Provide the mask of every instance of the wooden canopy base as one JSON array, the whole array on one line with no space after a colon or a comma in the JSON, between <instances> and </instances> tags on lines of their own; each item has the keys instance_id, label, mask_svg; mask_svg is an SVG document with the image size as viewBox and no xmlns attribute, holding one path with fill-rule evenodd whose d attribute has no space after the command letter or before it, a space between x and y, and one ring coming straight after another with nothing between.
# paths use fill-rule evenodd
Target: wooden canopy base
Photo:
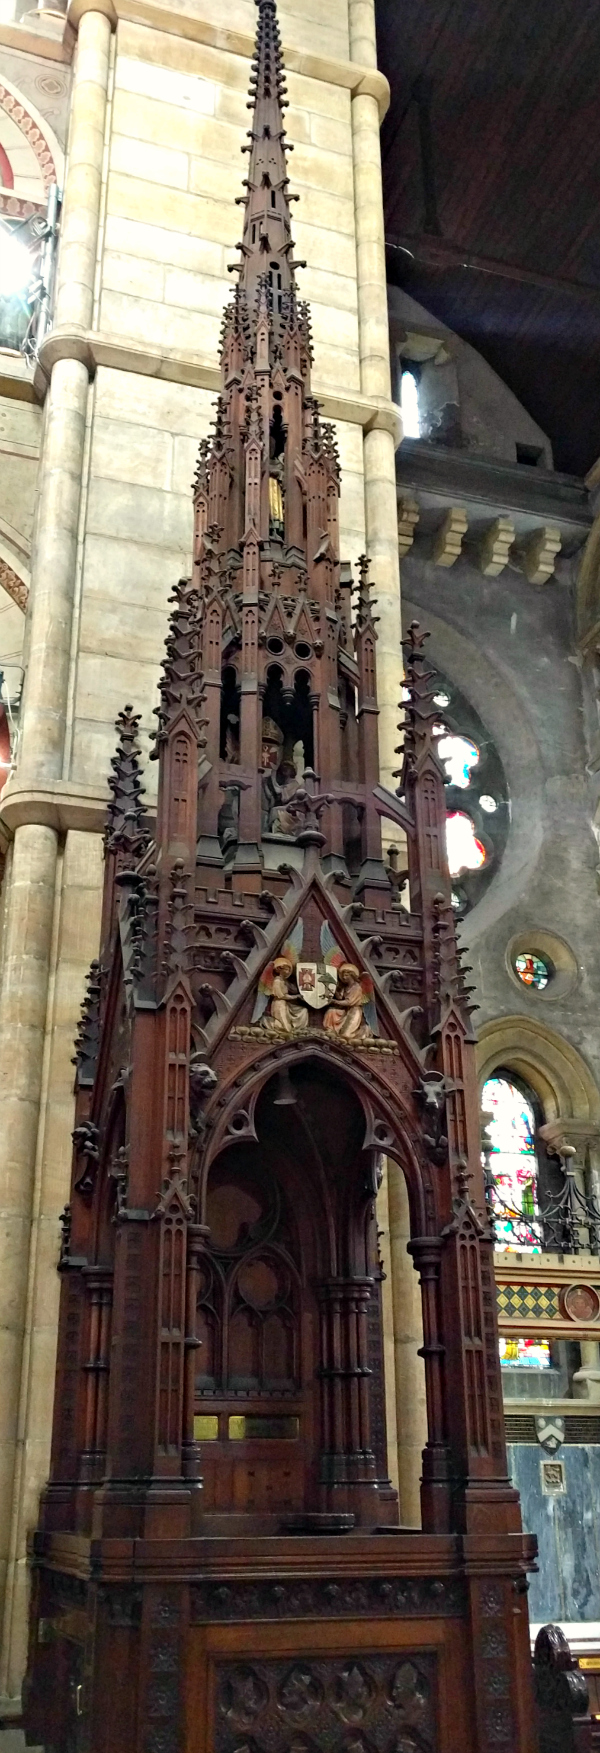
<instances>
[{"instance_id":1,"label":"wooden canopy base","mask_svg":"<svg viewBox=\"0 0 600 1753\"><path fill-rule=\"evenodd\" d=\"M498 1539L429 1536L400 1529L394 1532L244 1539L82 1541L78 1536L36 1535L36 1649L27 1707L29 1738L43 1737L49 1753L259 1753L468 1753L476 1748L528 1753L534 1748L525 1570L531 1559L531 1543L518 1534Z\"/></svg>"}]
</instances>

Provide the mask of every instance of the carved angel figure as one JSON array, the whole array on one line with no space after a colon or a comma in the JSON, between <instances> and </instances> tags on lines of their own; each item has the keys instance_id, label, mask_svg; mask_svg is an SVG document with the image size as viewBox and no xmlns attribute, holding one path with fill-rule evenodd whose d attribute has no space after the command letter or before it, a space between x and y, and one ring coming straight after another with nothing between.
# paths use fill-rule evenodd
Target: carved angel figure
<instances>
[{"instance_id":1,"label":"carved angel figure","mask_svg":"<svg viewBox=\"0 0 600 1753\"><path fill-rule=\"evenodd\" d=\"M301 1000L296 983L295 970L303 939L303 921L298 920L280 955L268 965L260 979L252 1020L253 1024L259 1021L266 1033L291 1036L301 1032L307 1028L309 1023L309 1011Z\"/></svg>"},{"instance_id":2,"label":"carved angel figure","mask_svg":"<svg viewBox=\"0 0 600 1753\"><path fill-rule=\"evenodd\" d=\"M356 965L345 960L344 955L334 938L328 923L324 921L321 931L321 948L325 963L336 971L338 984L333 1003L325 1011L323 1026L325 1030L343 1039L357 1042L371 1038L377 1033L377 1018L374 996L373 982L368 974L360 972Z\"/></svg>"},{"instance_id":3,"label":"carved angel figure","mask_svg":"<svg viewBox=\"0 0 600 1753\"><path fill-rule=\"evenodd\" d=\"M375 1032L370 1020L372 1016L376 1029L376 1016L373 995L373 983L368 975L360 973L356 965L343 962L338 971L338 990L334 1003L326 1010L323 1022L324 1029L346 1040L360 1041L371 1038Z\"/></svg>"}]
</instances>

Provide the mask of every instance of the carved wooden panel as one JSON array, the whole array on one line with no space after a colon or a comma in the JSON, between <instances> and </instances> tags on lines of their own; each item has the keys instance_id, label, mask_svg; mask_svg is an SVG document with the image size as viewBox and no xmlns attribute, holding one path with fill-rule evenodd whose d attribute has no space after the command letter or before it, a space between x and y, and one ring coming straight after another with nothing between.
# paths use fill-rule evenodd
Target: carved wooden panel
<instances>
[{"instance_id":1,"label":"carved wooden panel","mask_svg":"<svg viewBox=\"0 0 600 1753\"><path fill-rule=\"evenodd\" d=\"M191 1592L191 1621L195 1623L259 1620L413 1617L462 1617L466 1610L465 1591L462 1579L412 1578L322 1578L307 1580L292 1580L276 1577L270 1580L232 1583L209 1581L193 1586Z\"/></svg>"},{"instance_id":2,"label":"carved wooden panel","mask_svg":"<svg viewBox=\"0 0 600 1753\"><path fill-rule=\"evenodd\" d=\"M176 1593L160 1595L154 1600L151 1611L148 1646L147 1683L144 1707L144 1753L177 1753L180 1747L181 1721L181 1689L180 1598Z\"/></svg>"},{"instance_id":3,"label":"carved wooden panel","mask_svg":"<svg viewBox=\"0 0 600 1753\"><path fill-rule=\"evenodd\" d=\"M222 1662L217 1667L214 1753L433 1753L436 1746L435 1656L404 1653L384 1656L349 1656L320 1660L302 1656L295 1660L246 1663Z\"/></svg>"}]
</instances>

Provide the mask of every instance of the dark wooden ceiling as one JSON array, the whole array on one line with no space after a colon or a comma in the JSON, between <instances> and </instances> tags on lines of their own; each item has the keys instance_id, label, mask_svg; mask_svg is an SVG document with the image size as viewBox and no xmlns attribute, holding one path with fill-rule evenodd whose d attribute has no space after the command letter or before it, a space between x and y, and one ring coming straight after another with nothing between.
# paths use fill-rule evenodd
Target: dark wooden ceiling
<instances>
[{"instance_id":1,"label":"dark wooden ceiling","mask_svg":"<svg viewBox=\"0 0 600 1753\"><path fill-rule=\"evenodd\" d=\"M393 102L382 132L388 275L482 353L552 440L556 468L583 475L600 454L600 5L598 0L376 0L380 65L390 81Z\"/></svg>"}]
</instances>

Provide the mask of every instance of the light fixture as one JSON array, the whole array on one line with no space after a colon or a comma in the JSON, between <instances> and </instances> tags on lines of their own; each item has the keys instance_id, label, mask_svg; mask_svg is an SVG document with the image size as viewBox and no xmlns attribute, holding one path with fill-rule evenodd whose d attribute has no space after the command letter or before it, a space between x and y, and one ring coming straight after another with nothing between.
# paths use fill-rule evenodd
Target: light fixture
<instances>
[{"instance_id":1,"label":"light fixture","mask_svg":"<svg viewBox=\"0 0 600 1753\"><path fill-rule=\"evenodd\" d=\"M20 239L3 227L2 229L0 255L0 296L9 297L26 292L32 276L32 256L30 251Z\"/></svg>"},{"instance_id":2,"label":"light fixture","mask_svg":"<svg viewBox=\"0 0 600 1753\"><path fill-rule=\"evenodd\" d=\"M295 1105L297 1101L297 1096L292 1084L289 1071L286 1066L277 1073L277 1079L276 1090L273 1097L273 1105L284 1106Z\"/></svg>"}]
</instances>

